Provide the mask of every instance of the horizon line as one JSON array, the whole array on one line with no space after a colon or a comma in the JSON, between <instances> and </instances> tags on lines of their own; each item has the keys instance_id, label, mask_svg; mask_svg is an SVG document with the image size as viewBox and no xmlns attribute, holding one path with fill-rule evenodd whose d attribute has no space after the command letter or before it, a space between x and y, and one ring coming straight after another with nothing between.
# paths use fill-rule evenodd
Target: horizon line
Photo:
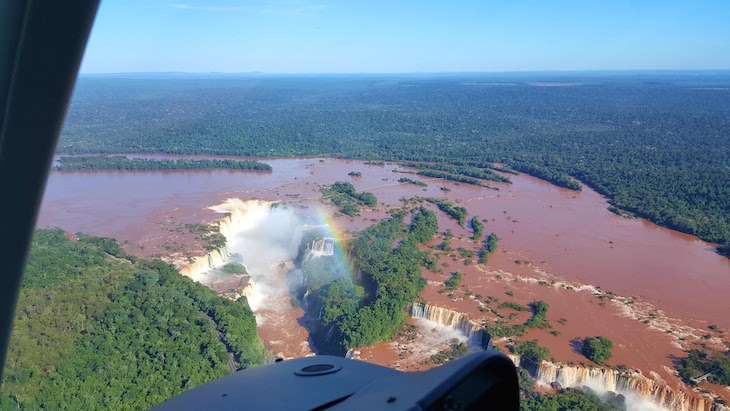
<instances>
[{"instance_id":1,"label":"horizon line","mask_svg":"<svg viewBox=\"0 0 730 411\"><path fill-rule=\"evenodd\" d=\"M438 75L461 74L509 74L532 73L629 73L652 72L730 72L730 68L686 68L682 69L555 69L533 70L465 71L416 71L390 72L386 71L378 72L287 72L247 71L131 71L109 72L79 72L78 75L123 75L148 74L220 75L331 75Z\"/></svg>"}]
</instances>

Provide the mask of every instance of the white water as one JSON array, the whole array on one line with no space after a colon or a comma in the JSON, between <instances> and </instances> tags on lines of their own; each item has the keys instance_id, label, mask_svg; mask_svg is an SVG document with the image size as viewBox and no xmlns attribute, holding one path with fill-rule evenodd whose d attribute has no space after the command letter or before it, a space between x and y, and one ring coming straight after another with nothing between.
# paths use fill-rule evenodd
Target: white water
<instances>
[{"instance_id":1,"label":"white water","mask_svg":"<svg viewBox=\"0 0 730 411\"><path fill-rule=\"evenodd\" d=\"M626 411L730 411L730 408L715 403L711 400L693 396L682 390L676 390L647 378L636 372L620 372L616 370L594 367L569 366L544 362L537 367L537 384L548 386L557 381L563 388L573 388L588 387L600 396L613 392L625 396ZM424 323L419 323L425 335L427 330L431 331L431 343L439 343L432 337L441 336L440 341L446 341L450 338L457 338L462 341L467 341L472 345L478 344L482 339L482 330L479 324L470 320L461 313L441 307L418 304L414 304L411 311L411 316ZM521 358L517 355L509 355L518 367Z\"/></svg>"},{"instance_id":2,"label":"white water","mask_svg":"<svg viewBox=\"0 0 730 411\"><path fill-rule=\"evenodd\" d=\"M570 366L543 362L538 366L537 375L537 383L544 386L549 386L556 381L564 388L574 388L587 387L594 391L600 396L611 392L623 395L625 399L627 411L726 411L730 409L705 398L697 398L681 390L675 390L665 384L656 382L636 372L620 372L616 370L597 367ZM518 366L521 358L517 355L509 355L512 360Z\"/></svg>"},{"instance_id":3,"label":"white water","mask_svg":"<svg viewBox=\"0 0 730 411\"><path fill-rule=\"evenodd\" d=\"M451 330L459 335L461 341L465 341L474 346L481 346L484 332L479 324L470 320L463 314L449 309L435 306L414 303L411 309L411 316L417 319L427 321L434 325L438 325L445 334L447 330Z\"/></svg>"},{"instance_id":4,"label":"white water","mask_svg":"<svg viewBox=\"0 0 730 411\"><path fill-rule=\"evenodd\" d=\"M285 207L271 207L276 203L256 200L244 201L237 199L229 199L225 203L210 208L221 213L230 213L229 217L220 222L221 233L226 237L228 258L244 263L255 285L246 294L251 309L256 312L263 307L272 308L276 305L289 305L288 283L278 275L271 275L282 270L283 265L296 258L303 231L303 218L292 209ZM203 277L216 274L209 269L200 273ZM223 262L210 264L210 268L219 268ZM257 317L261 322L264 318Z\"/></svg>"},{"instance_id":5,"label":"white water","mask_svg":"<svg viewBox=\"0 0 730 411\"><path fill-rule=\"evenodd\" d=\"M312 241L309 247L308 254L305 259L317 258L325 256L330 256L334 255L334 247L336 239L332 237L324 237Z\"/></svg>"}]
</instances>

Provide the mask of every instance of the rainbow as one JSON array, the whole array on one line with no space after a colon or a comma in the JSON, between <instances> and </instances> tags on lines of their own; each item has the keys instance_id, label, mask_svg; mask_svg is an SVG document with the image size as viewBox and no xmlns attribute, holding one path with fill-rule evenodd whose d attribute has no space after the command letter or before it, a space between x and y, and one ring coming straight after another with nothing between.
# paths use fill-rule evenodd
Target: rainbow
<instances>
[{"instance_id":1,"label":"rainbow","mask_svg":"<svg viewBox=\"0 0 730 411\"><path fill-rule=\"evenodd\" d=\"M347 235L337 221L329 211L323 207L316 206L311 208L314 212L313 216L315 220L316 224L305 228L319 229L323 237L334 239L334 255L338 257L341 261L339 261L354 281L355 277L354 269L355 265L346 246L348 240Z\"/></svg>"},{"instance_id":2,"label":"rainbow","mask_svg":"<svg viewBox=\"0 0 730 411\"><path fill-rule=\"evenodd\" d=\"M209 209L227 216L217 222L220 233L226 238L227 245L218 250L214 250L203 256L194 258L192 263L180 269L181 273L198 281L202 279L201 274L211 269L224 264L229 255L229 249L235 242L236 234L256 224L258 219L262 218L275 210L272 206L281 202L254 199L248 200L243 200L239 198L228 198L222 203L209 207ZM347 237L344 231L326 208L318 206L314 206L309 209L314 212L306 214L310 219L310 224L298 227L304 231L316 229L320 231L323 237L328 237L334 239L335 255L342 260L341 262L351 276L354 275L354 265L345 246L347 242Z\"/></svg>"}]
</instances>

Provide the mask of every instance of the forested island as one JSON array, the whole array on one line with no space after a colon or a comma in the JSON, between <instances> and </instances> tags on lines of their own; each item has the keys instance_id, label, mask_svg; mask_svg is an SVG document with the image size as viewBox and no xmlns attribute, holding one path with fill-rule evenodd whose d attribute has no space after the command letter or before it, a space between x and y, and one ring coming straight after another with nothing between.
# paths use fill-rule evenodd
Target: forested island
<instances>
[{"instance_id":1,"label":"forested island","mask_svg":"<svg viewBox=\"0 0 730 411\"><path fill-rule=\"evenodd\" d=\"M180 275L175 268L161 261L146 261L127 254L113 239L70 234L58 229L37 230L33 240L18 302L0 393L0 409L146 409L186 390L234 371L265 363L268 356L257 334L255 318L244 298L234 301L222 298L206 287Z\"/></svg>"},{"instance_id":2,"label":"forested island","mask_svg":"<svg viewBox=\"0 0 730 411\"><path fill-rule=\"evenodd\" d=\"M348 182L336 182L330 187L326 187L321 190L325 198L329 198L332 204L342 207L340 212L351 217L359 214L360 210L358 206L362 205L372 207L377 206L377 199L375 195L369 192L358 193L353 185Z\"/></svg>"},{"instance_id":3,"label":"forested island","mask_svg":"<svg viewBox=\"0 0 730 411\"><path fill-rule=\"evenodd\" d=\"M56 171L104 170L180 170L213 169L258 170L269 171L273 170L270 165L256 161L244 160L174 159L176 160L159 159L131 158L124 156L62 156L57 160L59 164L52 169Z\"/></svg>"},{"instance_id":4,"label":"forested island","mask_svg":"<svg viewBox=\"0 0 730 411\"><path fill-rule=\"evenodd\" d=\"M348 350L388 340L403 327L408 316L406 309L418 299L426 281L421 275L421 266L429 253L418 248L418 244L427 242L438 232L438 225L434 211L421 207L415 211L406 227L403 220L409 214L406 208L393 210L390 217L358 233L348 250L357 261L364 280L357 282L349 276L345 267L338 267L336 257L305 261L301 268L305 279L305 288L299 291L300 298L307 297L304 306L311 317L319 319L317 327L312 332L314 340L321 352L342 355ZM392 244L399 238L403 238L395 248Z\"/></svg>"},{"instance_id":5,"label":"forested island","mask_svg":"<svg viewBox=\"0 0 730 411\"><path fill-rule=\"evenodd\" d=\"M571 189L581 188L574 178L608 196L613 206L667 227L695 235L710 242L730 245L730 170L726 165L730 154L730 101L727 97L729 73L694 75L678 73L654 74L640 73L622 74L580 73L562 74L481 74L434 77L402 76L348 76L191 78L187 79L80 77L58 149L61 154L118 153L220 154L250 156L298 156L325 155L370 160L373 165L386 161L412 161L441 163L454 166L523 171ZM561 87L539 87L552 82L574 85ZM502 81L515 85L508 87L487 86Z\"/></svg>"}]
</instances>

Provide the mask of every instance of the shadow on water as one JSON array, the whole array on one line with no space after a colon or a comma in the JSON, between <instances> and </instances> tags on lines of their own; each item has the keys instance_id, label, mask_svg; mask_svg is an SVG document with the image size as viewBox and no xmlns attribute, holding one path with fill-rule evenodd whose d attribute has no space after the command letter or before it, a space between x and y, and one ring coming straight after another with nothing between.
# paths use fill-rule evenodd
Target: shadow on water
<instances>
[{"instance_id":1,"label":"shadow on water","mask_svg":"<svg viewBox=\"0 0 730 411\"><path fill-rule=\"evenodd\" d=\"M571 340L570 341L570 345L573 351L574 352L582 355L582 352L583 342L579 340L573 339Z\"/></svg>"}]
</instances>

